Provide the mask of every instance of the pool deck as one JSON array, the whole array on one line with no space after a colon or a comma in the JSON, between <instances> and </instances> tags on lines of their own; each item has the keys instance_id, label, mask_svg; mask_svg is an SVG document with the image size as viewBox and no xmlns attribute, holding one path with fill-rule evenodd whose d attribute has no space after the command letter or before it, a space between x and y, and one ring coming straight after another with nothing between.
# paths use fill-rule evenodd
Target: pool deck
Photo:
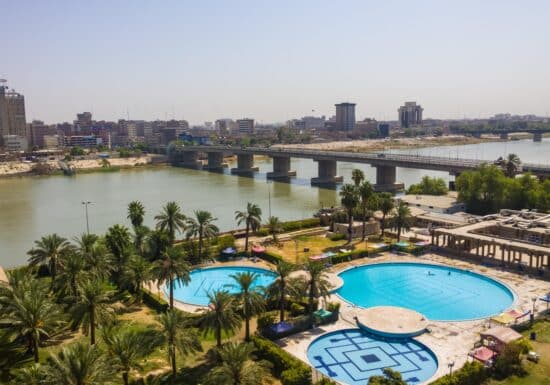
<instances>
[{"instance_id":1,"label":"pool deck","mask_svg":"<svg viewBox=\"0 0 550 385\"><path fill-rule=\"evenodd\" d=\"M398 337L416 336L422 334L426 329L428 325L428 320L422 314L412 310L400 307L390 306L376 306L365 309L356 308L351 312L355 314L354 317L358 324L369 331L389 337L393 336Z\"/></svg>"},{"instance_id":2,"label":"pool deck","mask_svg":"<svg viewBox=\"0 0 550 385\"><path fill-rule=\"evenodd\" d=\"M399 255L388 252L373 258L364 258L337 265L331 268L328 277L335 285L341 284L338 280L332 281L332 277L336 277L339 272L351 267L375 263L394 262L434 263L473 271L495 279L507 285L515 294L514 309L529 310L533 308L532 299L550 291L550 282L536 279L528 275L516 273L497 268L490 268L434 254L426 254L419 257L404 254ZM431 349L438 359L438 368L433 377L421 384L428 384L438 378L443 376L449 372L448 364L454 362L454 370L460 368L468 359L468 354L480 337L479 333L492 325L488 318L468 321L428 321L427 326L431 331L413 338ZM354 306L343 300L338 295L332 294L328 300L341 302L340 318L337 322L321 326L311 330L293 335L277 341L282 348L308 364L307 351L309 344L318 337L326 333L357 326L355 317L362 319L361 313L368 310ZM547 307L537 303L536 311L544 311Z\"/></svg>"}]
</instances>

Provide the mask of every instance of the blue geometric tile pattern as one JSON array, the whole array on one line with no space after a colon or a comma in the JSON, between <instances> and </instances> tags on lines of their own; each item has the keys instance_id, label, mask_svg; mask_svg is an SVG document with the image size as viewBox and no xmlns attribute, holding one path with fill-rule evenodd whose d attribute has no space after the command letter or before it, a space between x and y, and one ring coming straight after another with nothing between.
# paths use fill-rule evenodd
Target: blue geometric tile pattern
<instances>
[{"instance_id":1,"label":"blue geometric tile pattern","mask_svg":"<svg viewBox=\"0 0 550 385\"><path fill-rule=\"evenodd\" d=\"M308 358L312 366L328 376L351 385L365 385L371 376L381 375L384 368L390 368L401 373L408 384L416 384L428 380L435 372L437 368L437 361L433 353L426 347L412 339L389 339L369 334L359 329L347 329L330 333L316 339L308 348Z\"/></svg>"}]
</instances>

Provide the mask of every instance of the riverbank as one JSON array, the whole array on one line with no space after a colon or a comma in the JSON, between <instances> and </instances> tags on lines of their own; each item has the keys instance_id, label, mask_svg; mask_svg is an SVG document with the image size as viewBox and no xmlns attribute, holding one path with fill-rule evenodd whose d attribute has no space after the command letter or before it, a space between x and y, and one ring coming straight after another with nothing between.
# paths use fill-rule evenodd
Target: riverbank
<instances>
[{"instance_id":1,"label":"riverbank","mask_svg":"<svg viewBox=\"0 0 550 385\"><path fill-rule=\"evenodd\" d=\"M165 161L164 157L145 155L146 156L123 158L112 158L106 159L107 164L104 159L85 159L73 160L68 163L70 167L80 173L105 172L114 172L123 169L128 169L137 167L156 166L165 165ZM0 163L0 178L42 175L53 175L62 173L57 160L47 160L49 161L39 163L16 161ZM40 170L36 169L39 164Z\"/></svg>"},{"instance_id":2,"label":"riverbank","mask_svg":"<svg viewBox=\"0 0 550 385\"><path fill-rule=\"evenodd\" d=\"M496 136L479 138L455 135L448 135L450 136L405 138L385 139L353 140L349 141L337 141L320 143L277 145L272 147L298 148L302 148L318 150L333 151L368 152L375 152L393 149L422 148L441 146L453 146L505 141Z\"/></svg>"}]
</instances>

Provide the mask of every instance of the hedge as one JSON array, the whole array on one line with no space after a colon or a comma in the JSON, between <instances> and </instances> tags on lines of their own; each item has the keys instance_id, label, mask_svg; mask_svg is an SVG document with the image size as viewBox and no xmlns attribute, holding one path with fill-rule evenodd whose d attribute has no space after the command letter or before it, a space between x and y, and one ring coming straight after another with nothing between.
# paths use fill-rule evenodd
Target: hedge
<instances>
[{"instance_id":1,"label":"hedge","mask_svg":"<svg viewBox=\"0 0 550 385\"><path fill-rule=\"evenodd\" d=\"M317 227L321 225L319 218L309 218L309 219L290 221L281 223L281 232L289 232L304 229L310 228ZM264 226L254 233L259 236L266 236L270 235L269 228Z\"/></svg>"},{"instance_id":2,"label":"hedge","mask_svg":"<svg viewBox=\"0 0 550 385\"><path fill-rule=\"evenodd\" d=\"M251 336L251 340L257 349L257 354L258 358L266 360L273 364L273 374L281 380L282 385L311 385L312 383L311 368L301 361L294 357L272 342L264 338L257 336Z\"/></svg>"},{"instance_id":3,"label":"hedge","mask_svg":"<svg viewBox=\"0 0 550 385\"><path fill-rule=\"evenodd\" d=\"M164 312L168 309L169 305L163 298L158 296L159 295L154 294L147 290L143 290L143 296L142 298L144 303L149 307L159 313L163 313Z\"/></svg>"},{"instance_id":4,"label":"hedge","mask_svg":"<svg viewBox=\"0 0 550 385\"><path fill-rule=\"evenodd\" d=\"M258 257L266 261L274 264L278 264L279 262L283 260L283 258L277 254L266 251L265 252L258 255Z\"/></svg>"}]
</instances>

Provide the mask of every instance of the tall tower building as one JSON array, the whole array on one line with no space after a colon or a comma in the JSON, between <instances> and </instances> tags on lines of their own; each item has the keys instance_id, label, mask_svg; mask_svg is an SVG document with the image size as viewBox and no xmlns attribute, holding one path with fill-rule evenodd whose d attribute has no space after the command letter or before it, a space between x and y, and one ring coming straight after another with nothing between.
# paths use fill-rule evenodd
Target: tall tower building
<instances>
[{"instance_id":1,"label":"tall tower building","mask_svg":"<svg viewBox=\"0 0 550 385\"><path fill-rule=\"evenodd\" d=\"M15 135L26 138L27 136L27 126L26 121L24 96L12 90L8 90L7 81L3 79L0 79L0 138L9 135Z\"/></svg>"},{"instance_id":2,"label":"tall tower building","mask_svg":"<svg viewBox=\"0 0 550 385\"><path fill-rule=\"evenodd\" d=\"M335 127L337 131L354 131L356 122L355 115L355 108L356 104L350 103L344 102L346 103L335 104L336 110L336 127Z\"/></svg>"},{"instance_id":3,"label":"tall tower building","mask_svg":"<svg viewBox=\"0 0 550 385\"><path fill-rule=\"evenodd\" d=\"M405 105L400 107L398 110L398 118L403 128L407 128L418 125L422 125L422 118L423 108L415 102L405 102Z\"/></svg>"}]
</instances>

